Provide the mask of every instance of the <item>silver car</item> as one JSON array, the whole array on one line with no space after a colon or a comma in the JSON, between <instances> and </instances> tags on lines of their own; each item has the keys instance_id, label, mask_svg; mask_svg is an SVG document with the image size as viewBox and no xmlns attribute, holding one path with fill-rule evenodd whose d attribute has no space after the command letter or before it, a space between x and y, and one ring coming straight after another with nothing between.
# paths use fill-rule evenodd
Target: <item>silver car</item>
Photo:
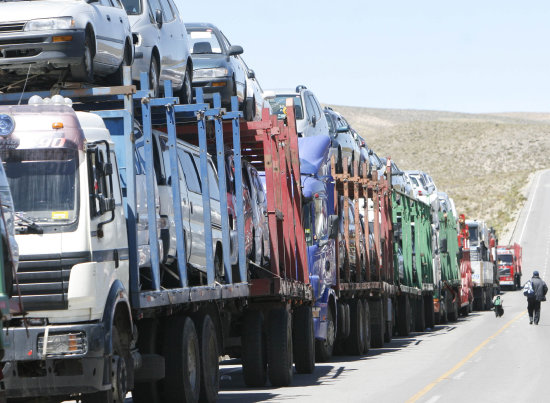
<instances>
[{"instance_id":1,"label":"silver car","mask_svg":"<svg viewBox=\"0 0 550 403\"><path fill-rule=\"evenodd\" d=\"M155 96L160 94L164 80L171 80L176 96L180 96L180 103L192 103L192 91L191 86L193 66L190 54L186 29L176 6L172 0L122 0L130 21L135 49L135 59L132 68L132 80L139 83L141 72L148 72L149 86Z\"/></svg>"},{"instance_id":2,"label":"silver car","mask_svg":"<svg viewBox=\"0 0 550 403\"><path fill-rule=\"evenodd\" d=\"M75 81L92 82L96 76L109 77L118 84L122 83L122 66L131 65L134 57L134 50L129 21L120 0L24 0L18 1L0 2L0 82L12 84L15 77L23 77L36 75L36 79L47 79L54 80L70 78Z\"/></svg>"}]
</instances>

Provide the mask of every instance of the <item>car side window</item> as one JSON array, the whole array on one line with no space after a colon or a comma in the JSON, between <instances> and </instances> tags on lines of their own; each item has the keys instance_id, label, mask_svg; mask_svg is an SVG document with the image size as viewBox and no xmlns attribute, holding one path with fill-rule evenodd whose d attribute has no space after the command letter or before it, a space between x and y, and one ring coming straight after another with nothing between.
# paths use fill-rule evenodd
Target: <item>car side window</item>
<instances>
[{"instance_id":1,"label":"car side window","mask_svg":"<svg viewBox=\"0 0 550 403\"><path fill-rule=\"evenodd\" d=\"M100 5L108 7L112 7L113 5L111 1L109 0L101 0L99 1Z\"/></svg>"},{"instance_id":2,"label":"car side window","mask_svg":"<svg viewBox=\"0 0 550 403\"><path fill-rule=\"evenodd\" d=\"M174 19L174 14L170 5L167 0L160 0L161 5L163 13L163 17L165 22L172 22Z\"/></svg>"},{"instance_id":3,"label":"car side window","mask_svg":"<svg viewBox=\"0 0 550 403\"><path fill-rule=\"evenodd\" d=\"M196 169L191 156L188 152L178 149L178 153L183 169L185 177L186 182L189 190L195 193L201 193L201 188Z\"/></svg>"},{"instance_id":4,"label":"car side window","mask_svg":"<svg viewBox=\"0 0 550 403\"><path fill-rule=\"evenodd\" d=\"M315 110L310 98L309 94L306 94L306 108L307 116L309 117L310 121L311 119L315 114Z\"/></svg>"},{"instance_id":5,"label":"car side window","mask_svg":"<svg viewBox=\"0 0 550 403\"><path fill-rule=\"evenodd\" d=\"M209 187L211 200L212 199L219 201L220 199L219 187L218 182L218 178L216 173L213 167L211 162L209 162L208 165L208 173Z\"/></svg>"},{"instance_id":6,"label":"car side window","mask_svg":"<svg viewBox=\"0 0 550 403\"><path fill-rule=\"evenodd\" d=\"M114 7L117 8L122 9L123 7L120 2L120 0L111 0L113 4Z\"/></svg>"},{"instance_id":7,"label":"car side window","mask_svg":"<svg viewBox=\"0 0 550 403\"><path fill-rule=\"evenodd\" d=\"M155 18L156 10L161 10L162 12L162 8L160 4L159 0L148 0L148 4L150 12L151 22L151 23L155 24Z\"/></svg>"},{"instance_id":8,"label":"car side window","mask_svg":"<svg viewBox=\"0 0 550 403\"><path fill-rule=\"evenodd\" d=\"M321 109L320 105L314 95L310 93L309 96L311 99L312 104L314 108L317 119L320 119L321 117Z\"/></svg>"},{"instance_id":9,"label":"car side window","mask_svg":"<svg viewBox=\"0 0 550 403\"><path fill-rule=\"evenodd\" d=\"M333 120L329 113L325 113L326 119L329 127L329 131L332 132L336 132L336 128L334 124Z\"/></svg>"}]
</instances>

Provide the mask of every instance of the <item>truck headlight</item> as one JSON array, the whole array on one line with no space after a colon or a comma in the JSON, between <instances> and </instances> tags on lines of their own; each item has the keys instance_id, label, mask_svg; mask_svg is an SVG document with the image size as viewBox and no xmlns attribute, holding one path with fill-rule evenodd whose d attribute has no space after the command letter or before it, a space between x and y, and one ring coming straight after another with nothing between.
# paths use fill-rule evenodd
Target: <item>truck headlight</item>
<instances>
[{"instance_id":1,"label":"truck headlight","mask_svg":"<svg viewBox=\"0 0 550 403\"><path fill-rule=\"evenodd\" d=\"M193 78L217 78L226 77L228 74L228 70L225 68L211 68L207 69L198 69L194 70L193 74Z\"/></svg>"},{"instance_id":2,"label":"truck headlight","mask_svg":"<svg viewBox=\"0 0 550 403\"><path fill-rule=\"evenodd\" d=\"M37 351L39 356L47 358L57 356L63 356L82 355L87 353L87 338L85 332L78 332L76 333L71 333L51 334L47 335L47 342L44 346L44 335L38 337Z\"/></svg>"},{"instance_id":3,"label":"truck headlight","mask_svg":"<svg viewBox=\"0 0 550 403\"><path fill-rule=\"evenodd\" d=\"M25 31L55 30L70 29L75 28L75 20L71 17L60 17L56 18L38 19L28 21L25 26Z\"/></svg>"}]
</instances>

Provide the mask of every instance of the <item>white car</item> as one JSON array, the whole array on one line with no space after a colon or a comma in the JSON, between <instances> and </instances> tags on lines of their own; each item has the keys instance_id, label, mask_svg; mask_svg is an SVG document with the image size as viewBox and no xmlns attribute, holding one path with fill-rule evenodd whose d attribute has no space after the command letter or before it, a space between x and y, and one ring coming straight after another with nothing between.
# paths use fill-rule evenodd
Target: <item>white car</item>
<instances>
[{"instance_id":1,"label":"white car","mask_svg":"<svg viewBox=\"0 0 550 403\"><path fill-rule=\"evenodd\" d=\"M14 76L24 78L28 75L40 75L40 78L50 77L55 80L69 78L74 81L93 82L95 76L107 77L117 84L122 84L122 66L131 65L134 57L134 50L129 21L120 0L25 0L17 1L0 2L0 82L14 82ZM62 72L68 72L68 76L64 76Z\"/></svg>"},{"instance_id":2,"label":"white car","mask_svg":"<svg viewBox=\"0 0 550 403\"><path fill-rule=\"evenodd\" d=\"M303 85L298 85L295 90L271 90L263 92L264 98L268 100L271 106L273 113L277 114L279 120L285 119L286 115L286 100L293 97L297 132L299 137L307 137L321 134L329 136L329 126L320 104L314 94Z\"/></svg>"},{"instance_id":3,"label":"white car","mask_svg":"<svg viewBox=\"0 0 550 403\"><path fill-rule=\"evenodd\" d=\"M172 0L122 0L132 27L135 50L135 57L132 69L132 79L135 83L140 81L141 72L148 72L149 86L155 96L160 94L164 80L170 80L176 96L180 96L180 103L192 103L192 90L191 86L193 66L189 48L186 28L176 6Z\"/></svg>"}]
</instances>

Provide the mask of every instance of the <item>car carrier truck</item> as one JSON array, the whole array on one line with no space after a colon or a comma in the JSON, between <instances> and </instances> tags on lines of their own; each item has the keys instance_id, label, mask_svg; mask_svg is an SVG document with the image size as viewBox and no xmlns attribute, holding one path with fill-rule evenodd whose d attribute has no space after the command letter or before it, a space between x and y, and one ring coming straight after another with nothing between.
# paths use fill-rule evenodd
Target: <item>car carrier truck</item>
<instances>
[{"instance_id":1,"label":"car carrier truck","mask_svg":"<svg viewBox=\"0 0 550 403\"><path fill-rule=\"evenodd\" d=\"M293 362L299 372L312 372L314 363L312 301L301 215L297 137L295 127L283 125L265 109L262 121L243 123L234 99L232 112L222 109L218 97L211 108L197 91L197 104L181 105L172 95L170 83L165 83L165 98L151 98L145 74L139 92L132 86L97 88L60 89L60 95L50 98L50 92L0 95L0 114L8 116L14 128L1 139L1 152L12 189L16 192L15 207L19 214L20 263L16 280L24 308L14 314L4 335L8 347L2 361L7 395L14 398L55 399L76 398L90 402L122 402L128 390L132 392L134 402L216 401L219 378L218 359L224 354L242 357L245 380L248 384L288 385L292 381ZM242 218L236 217L239 240L239 268L232 270L229 259L228 211L225 196L224 145L235 150L236 186L241 187L241 139L251 157L266 173L271 255L265 278L250 278L244 253ZM206 150L209 142L214 142L219 170L216 174ZM242 195L237 194L237 209L242 211ZM125 68L126 83L131 73ZM29 100L30 105L15 105Z\"/></svg>"}]
</instances>

